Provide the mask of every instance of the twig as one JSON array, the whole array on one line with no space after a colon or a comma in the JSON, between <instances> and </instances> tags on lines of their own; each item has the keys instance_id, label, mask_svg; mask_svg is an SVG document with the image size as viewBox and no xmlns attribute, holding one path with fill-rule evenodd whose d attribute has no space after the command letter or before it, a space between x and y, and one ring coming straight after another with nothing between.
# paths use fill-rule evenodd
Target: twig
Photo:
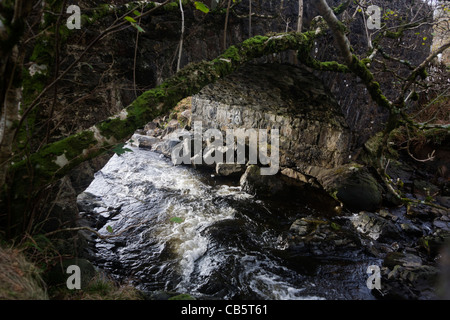
<instances>
[{"instance_id":1,"label":"twig","mask_svg":"<svg viewBox=\"0 0 450 320\"><path fill-rule=\"evenodd\" d=\"M134 55L133 70L133 86L136 99L138 97L136 87L136 71L137 55L139 39L140 30L136 30L136 39ZM141 16L143 12L143 6L141 10ZM140 23L141 19L139 17L138 23Z\"/></svg>"},{"instance_id":2,"label":"twig","mask_svg":"<svg viewBox=\"0 0 450 320\"><path fill-rule=\"evenodd\" d=\"M224 30L223 48L223 50L226 50L227 46L227 32L229 16L231 4L231 0L228 0L228 5L226 13L225 23Z\"/></svg>"},{"instance_id":3,"label":"twig","mask_svg":"<svg viewBox=\"0 0 450 320\"><path fill-rule=\"evenodd\" d=\"M180 41L179 48L179 52L177 66L177 72L180 70L182 54L183 46L184 35L185 29L185 20L183 7L182 2L183 1L179 0L179 4L182 18L182 23Z\"/></svg>"}]
</instances>

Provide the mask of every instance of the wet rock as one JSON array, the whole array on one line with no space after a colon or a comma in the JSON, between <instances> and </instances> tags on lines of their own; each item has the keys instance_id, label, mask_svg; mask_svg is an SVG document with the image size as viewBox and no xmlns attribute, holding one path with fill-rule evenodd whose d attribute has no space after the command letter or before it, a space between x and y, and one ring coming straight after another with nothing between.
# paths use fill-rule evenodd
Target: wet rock
<instances>
[{"instance_id":1,"label":"wet rock","mask_svg":"<svg viewBox=\"0 0 450 320\"><path fill-rule=\"evenodd\" d=\"M419 256L412 254L408 253L396 252L392 252L387 254L382 264L392 270L397 265L399 265L405 267L418 267L422 266L422 260Z\"/></svg>"},{"instance_id":2,"label":"wet rock","mask_svg":"<svg viewBox=\"0 0 450 320\"><path fill-rule=\"evenodd\" d=\"M138 139L138 147L144 149L150 149L157 143L161 141L160 139L153 137L142 137Z\"/></svg>"},{"instance_id":3,"label":"wet rock","mask_svg":"<svg viewBox=\"0 0 450 320\"><path fill-rule=\"evenodd\" d=\"M281 174L286 176L297 181L299 181L303 183L307 183L314 187L318 188L322 188L321 187L318 183L315 178L307 176L298 171L291 168L284 168L281 172Z\"/></svg>"},{"instance_id":4,"label":"wet rock","mask_svg":"<svg viewBox=\"0 0 450 320\"><path fill-rule=\"evenodd\" d=\"M413 191L416 196L424 198L424 197L433 196L437 195L439 192L439 188L433 184L427 181L416 179L418 180L414 180L413 185Z\"/></svg>"},{"instance_id":5,"label":"wet rock","mask_svg":"<svg viewBox=\"0 0 450 320\"><path fill-rule=\"evenodd\" d=\"M381 205L382 197L382 190L374 178L365 170L358 170L349 177L344 179L340 184L336 186L337 193L336 196L341 201L351 210L372 210L376 209Z\"/></svg>"},{"instance_id":6,"label":"wet rock","mask_svg":"<svg viewBox=\"0 0 450 320\"><path fill-rule=\"evenodd\" d=\"M433 226L437 228L444 230L442 231L450 232L450 221L445 221L441 219L438 218L433 221Z\"/></svg>"},{"instance_id":7,"label":"wet rock","mask_svg":"<svg viewBox=\"0 0 450 320\"><path fill-rule=\"evenodd\" d=\"M407 205L407 213L409 216L418 218L425 221L429 221L433 220L437 217L440 217L444 215L448 215L448 210L444 209L446 208L441 208L435 207L425 203L411 203Z\"/></svg>"},{"instance_id":8,"label":"wet rock","mask_svg":"<svg viewBox=\"0 0 450 320\"><path fill-rule=\"evenodd\" d=\"M395 221L394 222L398 220L398 216L394 215L387 210L382 209L378 211L378 215L383 218L393 220L391 221Z\"/></svg>"},{"instance_id":9,"label":"wet rock","mask_svg":"<svg viewBox=\"0 0 450 320\"><path fill-rule=\"evenodd\" d=\"M383 242L400 239L401 235L397 226L392 222L373 213L369 212L361 212L353 216L351 220L353 225L357 231L370 238L376 240Z\"/></svg>"},{"instance_id":10,"label":"wet rock","mask_svg":"<svg viewBox=\"0 0 450 320\"><path fill-rule=\"evenodd\" d=\"M100 207L103 205L101 198L89 192L84 191L86 192L83 192L77 196L77 205L80 212L91 213L92 211L93 213L95 208Z\"/></svg>"},{"instance_id":11,"label":"wet rock","mask_svg":"<svg viewBox=\"0 0 450 320\"><path fill-rule=\"evenodd\" d=\"M73 187L77 195L83 192L89 185L93 181L95 173L102 169L112 156L111 154L104 154L81 164L70 172L69 176Z\"/></svg>"},{"instance_id":12,"label":"wet rock","mask_svg":"<svg viewBox=\"0 0 450 320\"><path fill-rule=\"evenodd\" d=\"M439 274L439 269L433 266L427 265L422 265L408 266L397 264L392 269L386 268L382 274L381 287L382 298L387 299L394 299L415 300L419 299L424 300L437 299L436 289L437 281Z\"/></svg>"},{"instance_id":13,"label":"wet rock","mask_svg":"<svg viewBox=\"0 0 450 320\"><path fill-rule=\"evenodd\" d=\"M77 196L77 204L79 209L82 214L82 219L77 222L78 226L87 226L95 229L99 229L103 227L108 221L116 216L120 212L121 208L120 206L116 208L110 207L106 207L101 198L89 192L84 192ZM92 240L93 234L86 231L81 231L82 235L88 240Z\"/></svg>"},{"instance_id":14,"label":"wet rock","mask_svg":"<svg viewBox=\"0 0 450 320\"><path fill-rule=\"evenodd\" d=\"M383 262L382 292L385 298L406 299L436 299L436 283L439 273L439 269L434 266L425 264L425 261L418 255L406 252L392 252L387 254Z\"/></svg>"},{"instance_id":15,"label":"wet rock","mask_svg":"<svg viewBox=\"0 0 450 320\"><path fill-rule=\"evenodd\" d=\"M332 254L339 252L347 254L355 251L360 248L360 243L358 239L353 233L334 222L313 217L306 217L304 218L298 219L293 222L286 237L287 249L297 253L306 254L310 254L318 256Z\"/></svg>"},{"instance_id":16,"label":"wet rock","mask_svg":"<svg viewBox=\"0 0 450 320\"><path fill-rule=\"evenodd\" d=\"M284 185L277 176L271 175L261 175L261 168L256 165L250 165L246 170L244 174L240 177L240 184L243 190L246 192L263 196L272 195L283 190Z\"/></svg>"},{"instance_id":17,"label":"wet rock","mask_svg":"<svg viewBox=\"0 0 450 320\"><path fill-rule=\"evenodd\" d=\"M437 202L441 205L447 208L450 208L450 197L448 196L440 196L436 197Z\"/></svg>"},{"instance_id":18,"label":"wet rock","mask_svg":"<svg viewBox=\"0 0 450 320\"><path fill-rule=\"evenodd\" d=\"M236 164L230 163L231 164L223 163L217 163L216 166L216 173L219 175L223 176L227 176L244 173L246 169L245 165L240 164Z\"/></svg>"},{"instance_id":19,"label":"wet rock","mask_svg":"<svg viewBox=\"0 0 450 320\"><path fill-rule=\"evenodd\" d=\"M382 202L382 194L383 190L376 180L365 167L357 164L348 164L332 169L323 169L315 167L309 167L306 173L316 178L326 191L331 194L344 204L348 208L353 211L373 211L379 208Z\"/></svg>"},{"instance_id":20,"label":"wet rock","mask_svg":"<svg viewBox=\"0 0 450 320\"><path fill-rule=\"evenodd\" d=\"M144 131L147 132L150 130L154 130L154 129L158 128L158 126L156 122L152 121L152 122L147 123L144 128Z\"/></svg>"},{"instance_id":21,"label":"wet rock","mask_svg":"<svg viewBox=\"0 0 450 320\"><path fill-rule=\"evenodd\" d=\"M417 241L421 249L427 253L430 257L434 257L439 254L441 249L443 248L447 241L450 241L450 232L446 230L438 229L433 234L422 237Z\"/></svg>"},{"instance_id":22,"label":"wet rock","mask_svg":"<svg viewBox=\"0 0 450 320\"><path fill-rule=\"evenodd\" d=\"M160 143L155 144L153 150L154 151L162 154L169 158L171 157L172 151L177 145L181 143L182 142L178 139L170 138L171 139L164 140Z\"/></svg>"},{"instance_id":23,"label":"wet rock","mask_svg":"<svg viewBox=\"0 0 450 320\"><path fill-rule=\"evenodd\" d=\"M411 223L404 223L400 224L401 229L408 235L413 236L422 236L423 234L423 230L419 227Z\"/></svg>"}]
</instances>

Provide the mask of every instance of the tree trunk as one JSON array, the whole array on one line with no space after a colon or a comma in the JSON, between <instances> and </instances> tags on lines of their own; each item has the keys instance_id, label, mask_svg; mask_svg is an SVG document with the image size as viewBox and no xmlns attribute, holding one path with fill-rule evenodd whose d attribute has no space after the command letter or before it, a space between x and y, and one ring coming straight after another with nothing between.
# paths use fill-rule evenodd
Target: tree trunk
<instances>
[{"instance_id":1,"label":"tree trunk","mask_svg":"<svg viewBox=\"0 0 450 320\"><path fill-rule=\"evenodd\" d=\"M297 32L301 32L302 31L303 19L303 13L304 9L303 0L299 0L298 2L298 6L299 10L297 24Z\"/></svg>"},{"instance_id":2,"label":"tree trunk","mask_svg":"<svg viewBox=\"0 0 450 320\"><path fill-rule=\"evenodd\" d=\"M34 1L28 1L16 0L14 4L14 13L10 21L5 21L5 24L9 24L9 28L3 26L0 30L0 128L0 186L4 185L6 177L6 173L10 165L12 152L14 131L13 127L15 123L19 118L19 114L18 110L21 97L21 89L18 83L23 63L23 54L19 49L19 42L24 30L24 20L31 10ZM3 6L2 9L7 9Z\"/></svg>"},{"instance_id":3,"label":"tree trunk","mask_svg":"<svg viewBox=\"0 0 450 320\"><path fill-rule=\"evenodd\" d=\"M299 34L302 30L303 22L303 15L304 7L303 0L299 0L298 3L298 11L297 28L297 32L299 32ZM298 59L297 57L298 53L296 52L293 53L294 57L293 60L295 65L299 64L298 63Z\"/></svg>"},{"instance_id":4,"label":"tree trunk","mask_svg":"<svg viewBox=\"0 0 450 320\"><path fill-rule=\"evenodd\" d=\"M227 11L226 10L225 24L224 28L223 43L223 49L224 51L227 47L227 31L228 27L229 15L231 4L231 0L228 0Z\"/></svg>"}]
</instances>

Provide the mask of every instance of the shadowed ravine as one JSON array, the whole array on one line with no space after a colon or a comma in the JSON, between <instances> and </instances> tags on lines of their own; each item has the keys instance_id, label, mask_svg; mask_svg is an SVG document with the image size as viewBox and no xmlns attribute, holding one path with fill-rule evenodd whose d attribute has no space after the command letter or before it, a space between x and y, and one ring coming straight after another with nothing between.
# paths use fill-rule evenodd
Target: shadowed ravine
<instances>
[{"instance_id":1,"label":"shadowed ravine","mask_svg":"<svg viewBox=\"0 0 450 320\"><path fill-rule=\"evenodd\" d=\"M286 249L284 238L293 220L313 214L318 217L330 215L332 208L317 191L290 186L291 191L272 199L260 200L240 190L240 186L188 167L176 166L158 154L133 147L133 152L128 152L120 156L115 155L103 169L95 175L95 179L86 191L96 196L94 212L100 212L108 220L99 232L108 235L111 231L119 236L105 240L96 239L95 249L97 257L97 264L121 280L128 279L137 287L147 292L170 291L190 294L199 298L249 299L373 299L372 295L366 285L366 268L375 261L358 252L340 253L336 256L322 256L318 259L311 256L299 256Z\"/></svg>"}]
</instances>

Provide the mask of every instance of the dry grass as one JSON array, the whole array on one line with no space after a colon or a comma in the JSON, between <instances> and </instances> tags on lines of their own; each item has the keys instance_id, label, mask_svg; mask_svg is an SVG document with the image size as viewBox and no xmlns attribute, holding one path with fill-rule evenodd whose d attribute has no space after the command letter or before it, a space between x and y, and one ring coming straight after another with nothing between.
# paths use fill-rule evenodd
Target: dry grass
<instances>
[{"instance_id":1,"label":"dry grass","mask_svg":"<svg viewBox=\"0 0 450 320\"><path fill-rule=\"evenodd\" d=\"M0 300L44 300L48 299L44 283L41 278L40 271L30 262L26 259L22 253L17 250L11 249L5 249L0 247Z\"/></svg>"},{"instance_id":2,"label":"dry grass","mask_svg":"<svg viewBox=\"0 0 450 320\"><path fill-rule=\"evenodd\" d=\"M133 287L128 285L117 285L112 279L100 274L93 278L87 287L81 290L70 290L65 286L53 287L49 287L47 293L47 286L40 275L42 271L35 266L32 262L28 261L23 253L19 250L0 247L0 300L105 300L139 300L143 299L141 293Z\"/></svg>"}]
</instances>

